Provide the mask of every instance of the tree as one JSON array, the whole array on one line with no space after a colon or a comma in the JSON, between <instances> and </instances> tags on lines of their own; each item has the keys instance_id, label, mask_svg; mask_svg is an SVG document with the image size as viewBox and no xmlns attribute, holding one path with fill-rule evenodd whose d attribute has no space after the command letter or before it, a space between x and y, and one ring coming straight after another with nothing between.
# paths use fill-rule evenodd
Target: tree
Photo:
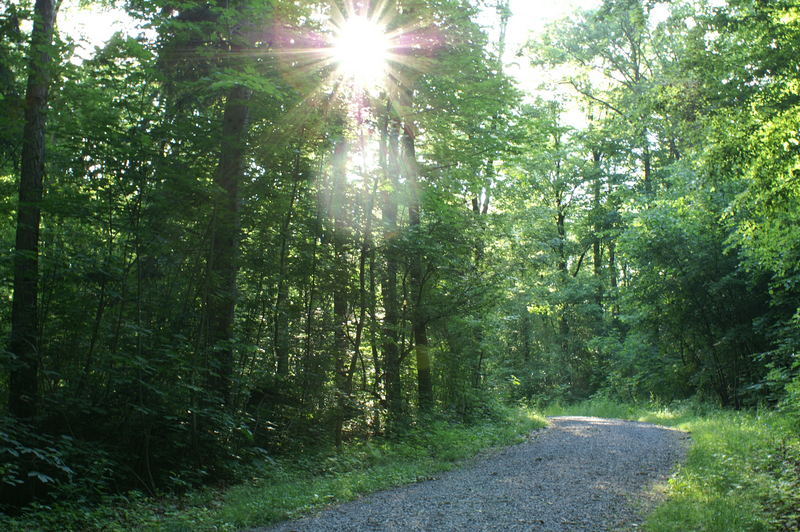
<instances>
[{"instance_id":1,"label":"tree","mask_svg":"<svg viewBox=\"0 0 800 532\"><path fill-rule=\"evenodd\" d=\"M596 10L584 12L576 22L563 21L550 27L539 43L531 42L528 46L535 64L550 65L572 65L571 73L565 80L589 106L598 106L612 114L626 131L630 155L640 161L642 187L647 194L655 193L652 144L654 133L651 91L654 81L656 65L661 50L655 50L656 45L649 28L649 4L640 0L607 0Z\"/></svg>"},{"instance_id":2,"label":"tree","mask_svg":"<svg viewBox=\"0 0 800 532\"><path fill-rule=\"evenodd\" d=\"M244 141L247 131L249 113L248 102L251 96L251 89L238 85L231 88L226 98L223 122L219 162L214 182L219 188L215 195L211 232L211 247L209 259L209 276L208 299L206 306L206 319L208 323L208 342L213 358L210 363L211 375L209 382L209 391L220 396L224 405L229 402L231 381L233 374L233 346L234 338L233 327L236 302L236 280L238 269L239 194L238 190L244 168Z\"/></svg>"},{"instance_id":3,"label":"tree","mask_svg":"<svg viewBox=\"0 0 800 532\"><path fill-rule=\"evenodd\" d=\"M391 105L388 101L380 117L380 130L379 163L383 174L381 211L382 217L385 267L381 283L381 288L384 313L382 336L382 347L384 363L384 380L388 415L391 428L396 430L400 424L403 412L401 369L400 336L401 317L400 315L398 285L399 261L397 245L398 229L399 157L399 138L398 125L395 119L390 118Z\"/></svg>"},{"instance_id":4,"label":"tree","mask_svg":"<svg viewBox=\"0 0 800 532\"><path fill-rule=\"evenodd\" d=\"M9 370L9 412L20 418L32 418L37 414L39 357L39 326L37 310L39 271L39 237L43 181L45 170L45 140L46 114L51 73L51 62L53 34L56 14L56 3L52 0L37 0L34 7L34 21L29 50L28 80L26 93L25 124L23 134L14 265L14 286L9 347L12 358Z\"/></svg>"}]
</instances>

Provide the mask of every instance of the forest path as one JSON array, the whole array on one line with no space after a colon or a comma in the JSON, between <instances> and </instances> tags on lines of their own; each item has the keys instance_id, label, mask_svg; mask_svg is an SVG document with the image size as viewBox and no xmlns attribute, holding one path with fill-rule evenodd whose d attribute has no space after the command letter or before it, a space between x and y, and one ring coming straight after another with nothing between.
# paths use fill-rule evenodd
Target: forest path
<instances>
[{"instance_id":1,"label":"forest path","mask_svg":"<svg viewBox=\"0 0 800 532\"><path fill-rule=\"evenodd\" d=\"M435 479L373 494L358 500L336 506L301 520L283 523L262 531L399 531L523 531L626 530L634 528L643 521L643 515L658 499L657 486L663 484L676 464L685 458L687 433L646 423L587 417L552 417L549 428L534 432L527 441L473 461L464 468L446 473Z\"/></svg>"}]
</instances>

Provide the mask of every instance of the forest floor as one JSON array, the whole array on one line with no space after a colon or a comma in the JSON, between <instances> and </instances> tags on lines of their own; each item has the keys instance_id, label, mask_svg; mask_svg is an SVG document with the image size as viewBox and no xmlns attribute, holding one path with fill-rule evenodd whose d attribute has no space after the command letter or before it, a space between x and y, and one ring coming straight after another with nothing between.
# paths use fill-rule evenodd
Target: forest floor
<instances>
[{"instance_id":1,"label":"forest floor","mask_svg":"<svg viewBox=\"0 0 800 532\"><path fill-rule=\"evenodd\" d=\"M359 500L336 506L301 520L286 522L261 531L427 530L612 530L637 528L661 497L666 480L676 465L684 459L689 437L685 432L640 422L586 417L568 416L550 418L550 428L534 432L527 441L473 461L466 467L446 473L435 479L373 494Z\"/></svg>"},{"instance_id":2,"label":"forest floor","mask_svg":"<svg viewBox=\"0 0 800 532\"><path fill-rule=\"evenodd\" d=\"M233 485L199 487L180 495L166 493L148 496L140 492L109 495L94 503L68 497L32 507L19 516L0 515L0 529L12 532L57 531L70 532L123 532L138 530L173 532L198 531L236 531L302 517L331 505L356 499L367 494L407 484L425 481L443 472L460 468L481 455L486 456L500 449L525 441L535 431L547 425L546 419L536 411L521 406L507 407L497 404L489 414L466 424L442 417L430 419L410 427L398 438L351 439L339 449L324 445L283 456L274 456L241 464L241 477Z\"/></svg>"},{"instance_id":3,"label":"forest floor","mask_svg":"<svg viewBox=\"0 0 800 532\"><path fill-rule=\"evenodd\" d=\"M250 476L231 486L197 488L182 495L149 496L135 492L106 496L98 505L67 497L34 507L16 517L0 514L0 529L11 532L58 531L71 532L149 530L163 532L265 530L381 530L425 528L431 530L570 530L616 528L668 532L703 530L709 532L800 531L800 445L797 416L767 410L729 411L710 404L691 400L669 404L624 404L600 397L577 404L546 406L552 428L538 431L548 423L540 411L522 407L501 407L493 416L465 425L441 419L418 425L397 440L355 440L336 450L331 448L242 465ZM670 467L681 462L665 484Z\"/></svg>"}]
</instances>

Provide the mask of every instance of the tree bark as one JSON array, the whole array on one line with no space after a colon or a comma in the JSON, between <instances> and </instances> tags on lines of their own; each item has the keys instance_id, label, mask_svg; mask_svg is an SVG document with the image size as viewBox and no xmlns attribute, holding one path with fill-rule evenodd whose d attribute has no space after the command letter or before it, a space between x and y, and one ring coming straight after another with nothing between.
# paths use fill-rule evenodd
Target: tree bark
<instances>
[{"instance_id":1,"label":"tree bark","mask_svg":"<svg viewBox=\"0 0 800 532\"><path fill-rule=\"evenodd\" d=\"M29 52L29 67L26 94L25 120L23 135L15 249L11 325L9 348L10 353L8 410L12 415L22 419L34 417L37 413L38 393L39 349L37 303L39 268L39 238L44 171L46 115L49 91L51 62L50 49L52 43L56 13L56 2L52 0L37 0L34 9L34 21Z\"/></svg>"},{"instance_id":2,"label":"tree bark","mask_svg":"<svg viewBox=\"0 0 800 532\"><path fill-rule=\"evenodd\" d=\"M359 282L358 295L359 312L357 321L350 366L347 377L347 391L348 395L352 393L352 385L357 362L361 356L361 347L368 309L366 282L367 278L367 262L372 250L372 222L375 199L377 194L380 177L376 175L371 184L365 179L364 193L367 197L367 203L365 211L365 222L360 249L358 273ZM362 376L366 380L366 371ZM361 389L367 389L364 384Z\"/></svg>"},{"instance_id":3,"label":"tree bark","mask_svg":"<svg viewBox=\"0 0 800 532\"><path fill-rule=\"evenodd\" d=\"M619 326L619 317L620 311L617 292L618 284L618 275L616 257L615 241L611 239L608 246L609 252L608 260L610 284L614 298L611 307L612 317L615 325Z\"/></svg>"},{"instance_id":4,"label":"tree bark","mask_svg":"<svg viewBox=\"0 0 800 532\"><path fill-rule=\"evenodd\" d=\"M397 281L398 267L396 240L398 234L397 215L398 209L396 195L399 182L398 177L399 165L398 132L395 122L390 123L388 115L390 106L387 105L386 113L381 122L381 144L379 148L379 156L384 175L384 182L382 202L382 215L384 246L385 270L382 280L381 288L384 310L382 349L385 369L385 382L388 417L390 430L396 428L402 416L402 388L400 376L400 361L399 340L400 318Z\"/></svg>"},{"instance_id":5,"label":"tree bark","mask_svg":"<svg viewBox=\"0 0 800 532\"><path fill-rule=\"evenodd\" d=\"M291 223L300 179L299 170L299 156L295 166L290 201L281 230L281 243L279 261L278 282L274 313L273 347L276 359L276 372L279 377L288 377L289 359L289 333L288 329L289 319L286 307L289 286L286 277L286 265L288 257L289 241L291 237Z\"/></svg>"},{"instance_id":6,"label":"tree bark","mask_svg":"<svg viewBox=\"0 0 800 532\"><path fill-rule=\"evenodd\" d=\"M556 224L558 239L557 251L558 255L558 269L564 288L569 280L569 275L566 248L567 236L565 223L567 206L564 201L564 193L560 188L556 192ZM568 356L569 352L569 337L570 327L568 319L568 312L569 306L566 301L563 303L561 312L559 318L559 331L563 356ZM561 160L556 160L556 183L560 183L561 173ZM556 151L560 146L560 137L556 135L555 142Z\"/></svg>"},{"instance_id":7,"label":"tree bark","mask_svg":"<svg viewBox=\"0 0 800 532\"><path fill-rule=\"evenodd\" d=\"M234 315L236 303L236 279L238 272L238 253L240 218L238 189L244 169L245 136L248 130L250 90L241 86L234 86L228 92L224 110L219 161L215 176L214 211L211 230L211 246L208 264L208 285L206 309L206 323L208 328L206 344L209 353L207 387L223 405L227 404L230 395L233 370Z\"/></svg>"},{"instance_id":8,"label":"tree bark","mask_svg":"<svg viewBox=\"0 0 800 532\"><path fill-rule=\"evenodd\" d=\"M343 428L347 398L347 371L345 365L348 353L347 323L348 301L348 276L346 256L346 216L345 212L346 190L346 167L348 147L345 139L341 138L335 142L332 176L333 182L332 204L334 224L333 241L335 261L333 302L334 318L334 365L337 401L334 425L334 442L337 447L341 446L343 439Z\"/></svg>"},{"instance_id":9,"label":"tree bark","mask_svg":"<svg viewBox=\"0 0 800 532\"><path fill-rule=\"evenodd\" d=\"M568 282L569 276L565 243L566 245L565 208L559 197L557 208L557 232L559 241L558 248L558 269L564 286ZM562 345L562 349L567 355L568 347L568 339L570 328L568 318L568 305L564 301L559 321L559 328Z\"/></svg>"},{"instance_id":10,"label":"tree bark","mask_svg":"<svg viewBox=\"0 0 800 532\"><path fill-rule=\"evenodd\" d=\"M520 328L522 355L523 361L527 363L531 358L531 344L530 340L531 332L530 313L524 304L520 310L521 314L520 320L521 320Z\"/></svg>"},{"instance_id":11,"label":"tree bark","mask_svg":"<svg viewBox=\"0 0 800 532\"><path fill-rule=\"evenodd\" d=\"M602 305L604 293L604 286L602 280L602 264L601 233L603 224L600 218L601 214L601 170L600 163L602 154L596 149L592 151L593 191L593 236L592 240L593 254L593 270L594 278L597 284L595 296L595 301L599 308Z\"/></svg>"},{"instance_id":12,"label":"tree bark","mask_svg":"<svg viewBox=\"0 0 800 532\"><path fill-rule=\"evenodd\" d=\"M412 332L414 340L417 369L418 399L420 411L429 412L433 405L433 391L432 386L431 363L427 333L427 319L424 302L424 287L425 281L421 246L413 254L410 262L413 298L412 307ZM421 230L420 217L421 208L417 165L415 147L415 127L413 123L407 120L403 126L402 144L403 170L406 181L410 187L409 220L409 228L413 236L419 240ZM410 103L406 108L410 109Z\"/></svg>"},{"instance_id":13,"label":"tree bark","mask_svg":"<svg viewBox=\"0 0 800 532\"><path fill-rule=\"evenodd\" d=\"M652 179L652 158L647 137L647 132L645 132L645 146L643 150L643 159L644 181L644 191L647 196L653 196L655 189Z\"/></svg>"},{"instance_id":14,"label":"tree bark","mask_svg":"<svg viewBox=\"0 0 800 532\"><path fill-rule=\"evenodd\" d=\"M317 275L318 255L318 244L321 232L321 225L318 219L314 226L310 250L311 262L306 282L307 290L305 314L305 341L302 368L302 379L303 383L302 402L305 406L310 391L318 389L323 379L318 357L315 352L314 329L314 318L316 307Z\"/></svg>"}]
</instances>

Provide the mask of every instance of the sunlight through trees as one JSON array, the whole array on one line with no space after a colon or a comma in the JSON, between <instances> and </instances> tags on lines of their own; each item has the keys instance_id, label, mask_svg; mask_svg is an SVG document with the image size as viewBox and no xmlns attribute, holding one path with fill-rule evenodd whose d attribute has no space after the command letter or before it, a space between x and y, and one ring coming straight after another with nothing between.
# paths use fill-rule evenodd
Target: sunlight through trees
<instances>
[{"instance_id":1,"label":"sunlight through trees","mask_svg":"<svg viewBox=\"0 0 800 532\"><path fill-rule=\"evenodd\" d=\"M800 202L799 69L800 13L792 0L604 0L568 3L576 9L553 21L556 5L526 23L527 9L510 0L340 0L176 2L133 0L117 7L125 29L93 47L78 46L55 2L10 0L0 7L0 235L6 252L0 262L0 324L4 338L0 420L0 510L5 512L66 499L95 504L106 494L136 491L150 495L242 481L249 465L264 472L273 457L291 458L366 441L395 440L440 420L465 424L491 419L508 404L545 405L600 397L627 402L699 399L736 409L765 406L798 418L800 389ZM99 12L105 4L88 2L86 10Z\"/></svg>"}]
</instances>

